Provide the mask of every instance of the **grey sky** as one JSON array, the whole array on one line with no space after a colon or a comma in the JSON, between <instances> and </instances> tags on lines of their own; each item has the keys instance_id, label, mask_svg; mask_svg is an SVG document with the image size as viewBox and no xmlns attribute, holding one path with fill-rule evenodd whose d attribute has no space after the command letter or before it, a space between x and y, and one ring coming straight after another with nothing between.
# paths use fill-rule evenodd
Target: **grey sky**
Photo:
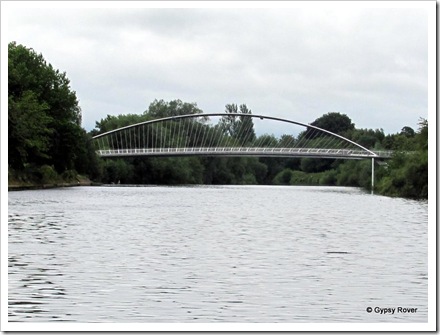
<instances>
[{"instance_id":1,"label":"grey sky","mask_svg":"<svg viewBox=\"0 0 440 335\"><path fill-rule=\"evenodd\" d=\"M155 99L193 101L206 113L223 111L227 103L246 103L254 114L264 114L307 123L328 112L340 112L348 115L359 128L383 128L386 133L399 132L404 125L416 129L419 117L428 118L428 10L426 6L419 8L405 8L395 1L395 8L368 8L344 5L337 6L323 5L299 8L170 8L124 8L122 2L119 8L43 8L7 7L7 42L13 41L34 49L56 68L66 72L79 99L83 115L83 127L91 131L96 122L110 114L142 113Z\"/></svg>"}]
</instances>

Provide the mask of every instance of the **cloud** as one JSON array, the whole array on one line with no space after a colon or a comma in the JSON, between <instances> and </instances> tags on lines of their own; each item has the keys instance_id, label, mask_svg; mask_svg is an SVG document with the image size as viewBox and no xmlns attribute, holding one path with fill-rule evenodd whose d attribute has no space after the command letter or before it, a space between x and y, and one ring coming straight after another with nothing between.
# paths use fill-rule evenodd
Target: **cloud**
<instances>
[{"instance_id":1,"label":"cloud","mask_svg":"<svg viewBox=\"0 0 440 335\"><path fill-rule=\"evenodd\" d=\"M246 103L255 114L265 114L309 122L326 113L336 111L347 114L359 128L382 128L387 132L396 132L406 125L414 126L420 116L427 117L427 49L427 10L414 8L348 8L344 10L323 5L323 9L297 8L256 8L228 9L210 8L190 9L133 8L101 9L21 9L9 11L8 38L42 53L46 60L62 71L66 71L82 107L84 128L91 130L96 122L108 114L131 113L142 113L154 99L176 99L195 103L206 112L222 112L226 103Z\"/></svg>"}]
</instances>

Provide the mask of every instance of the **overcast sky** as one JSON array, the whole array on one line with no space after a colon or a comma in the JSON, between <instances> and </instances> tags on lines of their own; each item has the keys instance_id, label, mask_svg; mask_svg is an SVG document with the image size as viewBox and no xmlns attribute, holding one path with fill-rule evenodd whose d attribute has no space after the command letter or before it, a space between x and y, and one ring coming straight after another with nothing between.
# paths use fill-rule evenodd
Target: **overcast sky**
<instances>
[{"instance_id":1,"label":"overcast sky","mask_svg":"<svg viewBox=\"0 0 440 335\"><path fill-rule=\"evenodd\" d=\"M348 5L331 6L327 3L297 8L123 8L91 8L52 7L36 8L11 3L6 7L7 27L7 42L15 41L35 50L57 69L66 73L79 100L82 111L83 127L91 131L96 122L110 114L143 113L156 98L168 101L176 99L196 103L205 113L223 112L228 103L247 104L254 114L268 115L308 123L329 112L339 112L348 115L358 128L383 128L386 133L397 133L405 126L412 126L416 131L418 118L428 118L428 8L403 8L401 2L394 2L396 8L383 8L376 1L369 4L380 8Z\"/></svg>"}]
</instances>

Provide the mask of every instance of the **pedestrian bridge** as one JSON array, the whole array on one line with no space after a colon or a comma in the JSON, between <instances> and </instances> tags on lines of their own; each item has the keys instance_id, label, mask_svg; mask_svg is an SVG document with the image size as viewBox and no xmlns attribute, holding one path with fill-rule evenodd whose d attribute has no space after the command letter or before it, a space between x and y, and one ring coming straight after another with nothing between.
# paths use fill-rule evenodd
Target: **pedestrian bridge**
<instances>
[{"instance_id":1,"label":"pedestrian bridge","mask_svg":"<svg viewBox=\"0 0 440 335\"><path fill-rule=\"evenodd\" d=\"M366 148L342 136L312 125L269 116L237 113L212 113L210 114L197 114L181 115L150 120L116 129L94 136L97 154L102 157L116 157L139 156L155 157L162 156L226 156L293 157L328 158L339 159L388 158L392 157L392 151L374 151ZM285 134L279 137L269 134L280 130ZM264 135L256 136L255 131Z\"/></svg>"}]
</instances>

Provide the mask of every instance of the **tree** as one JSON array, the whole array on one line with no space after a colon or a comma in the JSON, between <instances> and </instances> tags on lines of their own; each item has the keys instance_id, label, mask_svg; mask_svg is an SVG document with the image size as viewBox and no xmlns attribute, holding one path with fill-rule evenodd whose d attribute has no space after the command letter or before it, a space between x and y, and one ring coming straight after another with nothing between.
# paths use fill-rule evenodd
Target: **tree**
<instances>
[{"instance_id":1,"label":"tree","mask_svg":"<svg viewBox=\"0 0 440 335\"><path fill-rule=\"evenodd\" d=\"M155 99L149 106L148 110L144 111L144 115L146 115L153 119L162 118L173 116L185 115L192 114L198 114L202 113L202 110L198 108L196 103L191 103L183 102L180 100L173 100L169 102L165 102L163 99L159 100Z\"/></svg>"},{"instance_id":2,"label":"tree","mask_svg":"<svg viewBox=\"0 0 440 335\"><path fill-rule=\"evenodd\" d=\"M238 116L236 115L231 115L223 116L219 123L223 133L237 140L240 145L245 145L254 142L256 138L253 121L251 116L248 116L253 112L244 104L240 105L239 110L237 104L227 104L225 107L225 113L230 114L243 114Z\"/></svg>"},{"instance_id":3,"label":"tree","mask_svg":"<svg viewBox=\"0 0 440 335\"><path fill-rule=\"evenodd\" d=\"M50 145L50 139L51 131L48 126L52 119L46 113L48 108L47 104L39 102L32 91L24 91L20 99L15 99L11 96L8 97L8 136L9 164L13 169L20 170L24 168L28 162L35 162L44 161L49 158L48 153Z\"/></svg>"},{"instance_id":4,"label":"tree","mask_svg":"<svg viewBox=\"0 0 440 335\"><path fill-rule=\"evenodd\" d=\"M258 146L259 147L272 147L278 145L278 140L273 134L271 135L267 134L263 134L262 136L261 134L255 142Z\"/></svg>"},{"instance_id":5,"label":"tree","mask_svg":"<svg viewBox=\"0 0 440 335\"><path fill-rule=\"evenodd\" d=\"M286 134L283 134L280 139L279 143L280 147L286 148L293 147L294 147L295 143L296 143L295 138L294 136Z\"/></svg>"},{"instance_id":6,"label":"tree","mask_svg":"<svg viewBox=\"0 0 440 335\"><path fill-rule=\"evenodd\" d=\"M318 118L310 124L323 129L324 129L337 134L342 134L351 130L355 130L355 125L347 115L335 112L333 113L328 113ZM307 139L311 139L325 135L321 132L316 131L313 127L307 127L307 130L302 134Z\"/></svg>"},{"instance_id":7,"label":"tree","mask_svg":"<svg viewBox=\"0 0 440 335\"><path fill-rule=\"evenodd\" d=\"M239 140L243 145L254 142L256 138L255 130L254 129L254 125L252 117L247 115L252 114L251 110L247 108L246 104L242 104L241 106L240 104L240 113L242 114L240 117L240 121L242 130L240 136Z\"/></svg>"},{"instance_id":8,"label":"tree","mask_svg":"<svg viewBox=\"0 0 440 335\"><path fill-rule=\"evenodd\" d=\"M425 118L420 118L418 123L419 127L417 135L417 142L419 146L420 149L424 150L428 150L428 120L424 119Z\"/></svg>"},{"instance_id":9,"label":"tree","mask_svg":"<svg viewBox=\"0 0 440 335\"><path fill-rule=\"evenodd\" d=\"M388 162L387 166L377 171L381 178L378 178L377 189L382 194L394 196L399 196L418 199L421 198L428 199L428 123L426 119L421 118L419 121L419 130L413 134L409 127L404 127L399 134L390 135L386 137L387 146L395 150L393 157Z\"/></svg>"},{"instance_id":10,"label":"tree","mask_svg":"<svg viewBox=\"0 0 440 335\"><path fill-rule=\"evenodd\" d=\"M240 124L239 123L237 119L236 115L229 115L227 116L223 116L220 121L219 123L220 127L224 133L225 134L233 138L237 138L237 136L239 129ZM225 107L225 113L230 114L237 114L238 112L238 106L235 104L227 104Z\"/></svg>"},{"instance_id":11,"label":"tree","mask_svg":"<svg viewBox=\"0 0 440 335\"><path fill-rule=\"evenodd\" d=\"M385 137L383 129L375 129L377 130L369 129L354 129L344 133L347 138L369 149L380 148Z\"/></svg>"},{"instance_id":12,"label":"tree","mask_svg":"<svg viewBox=\"0 0 440 335\"><path fill-rule=\"evenodd\" d=\"M22 169L26 164L31 163L40 165L45 164L53 165L57 172L63 172L68 169L72 169L78 152L81 148L78 139L82 136L80 124L81 120L81 112L75 92L70 88L70 82L65 73L61 73L46 62L41 54L37 54L34 50L12 42L8 46L8 99L9 161L10 166L16 169Z\"/></svg>"},{"instance_id":13,"label":"tree","mask_svg":"<svg viewBox=\"0 0 440 335\"><path fill-rule=\"evenodd\" d=\"M408 126L404 126L406 127L403 127L400 134L409 138L411 138L415 136L415 130Z\"/></svg>"}]
</instances>

